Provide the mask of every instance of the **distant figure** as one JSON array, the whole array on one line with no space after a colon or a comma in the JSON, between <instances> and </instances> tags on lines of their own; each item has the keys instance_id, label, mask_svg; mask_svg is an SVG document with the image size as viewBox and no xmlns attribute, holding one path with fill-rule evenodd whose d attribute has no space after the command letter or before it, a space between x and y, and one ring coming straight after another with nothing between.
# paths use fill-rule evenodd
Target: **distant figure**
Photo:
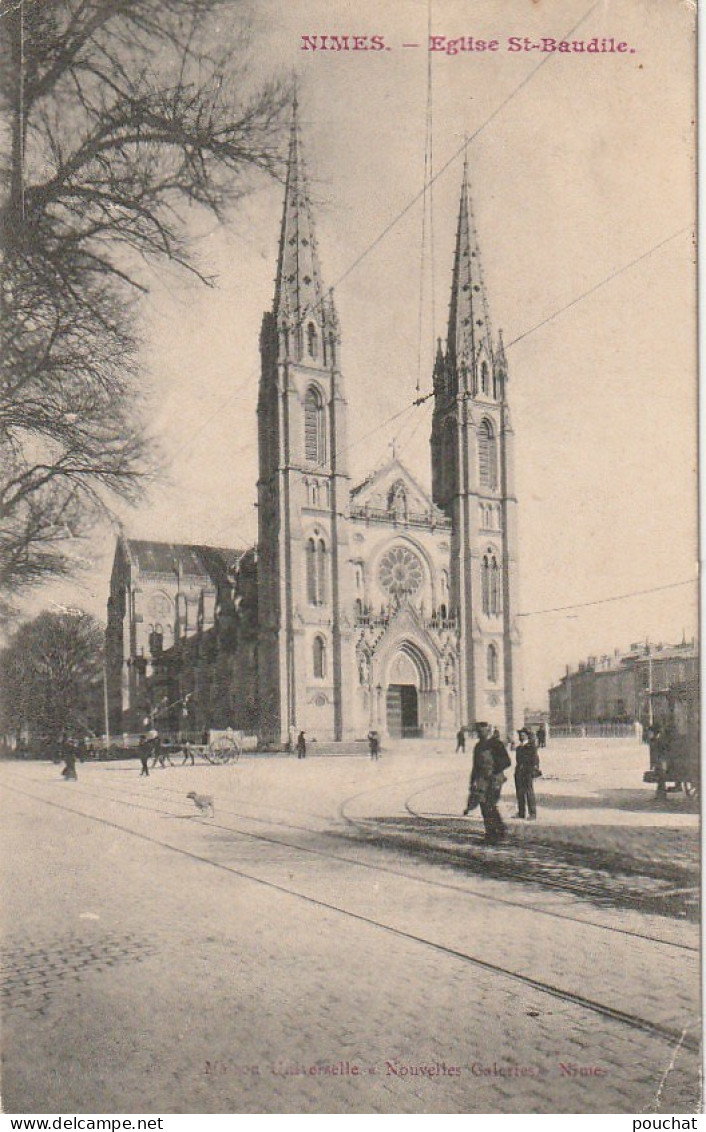
<instances>
[{"instance_id":1,"label":"distant figure","mask_svg":"<svg viewBox=\"0 0 706 1132\"><path fill-rule=\"evenodd\" d=\"M76 750L72 740L64 740L62 744L63 750L62 757L65 765L61 775L67 780L77 780L76 765Z\"/></svg>"},{"instance_id":2,"label":"distant figure","mask_svg":"<svg viewBox=\"0 0 706 1132\"><path fill-rule=\"evenodd\" d=\"M303 730L299 732L296 745L298 759L302 759L306 757L306 744L305 733Z\"/></svg>"},{"instance_id":3,"label":"distant figure","mask_svg":"<svg viewBox=\"0 0 706 1132\"><path fill-rule=\"evenodd\" d=\"M186 764L190 757L192 767L195 764L193 746L187 739L182 745L182 749L184 757L182 761L182 766Z\"/></svg>"},{"instance_id":4,"label":"distant figure","mask_svg":"<svg viewBox=\"0 0 706 1132\"><path fill-rule=\"evenodd\" d=\"M666 786L668 767L668 743L659 726L655 724L649 728L650 763L655 772L657 785L655 801L666 800L667 792Z\"/></svg>"},{"instance_id":5,"label":"distant figure","mask_svg":"<svg viewBox=\"0 0 706 1132\"><path fill-rule=\"evenodd\" d=\"M491 736L489 723L479 722L474 726L479 738L474 749L468 801L465 814L479 804L484 822L486 844L496 844L505 837L505 827L497 807L505 777L504 771L512 764L506 749L499 736Z\"/></svg>"},{"instance_id":6,"label":"distant figure","mask_svg":"<svg viewBox=\"0 0 706 1132\"><path fill-rule=\"evenodd\" d=\"M537 730L537 745L538 749L546 748L546 729L544 724L541 722Z\"/></svg>"},{"instance_id":7,"label":"distant figure","mask_svg":"<svg viewBox=\"0 0 706 1132\"><path fill-rule=\"evenodd\" d=\"M456 740L456 749L455 754L460 752L465 753L465 728L466 727L462 726L457 733Z\"/></svg>"},{"instance_id":8,"label":"distant figure","mask_svg":"<svg viewBox=\"0 0 706 1132\"><path fill-rule=\"evenodd\" d=\"M534 788L534 778L538 776L539 768L539 759L535 745L532 741L531 734L527 729L520 729L518 733L519 743L516 749L515 785L518 808L517 818L524 819L526 815L529 820L536 820L536 802Z\"/></svg>"},{"instance_id":9,"label":"distant figure","mask_svg":"<svg viewBox=\"0 0 706 1132\"><path fill-rule=\"evenodd\" d=\"M369 730L368 737L370 756L371 760L378 760L380 750L379 735L376 730Z\"/></svg>"},{"instance_id":10,"label":"distant figure","mask_svg":"<svg viewBox=\"0 0 706 1132\"><path fill-rule=\"evenodd\" d=\"M139 776L149 776L149 759L152 752L152 746L146 735L142 735L140 741L138 752L142 768Z\"/></svg>"},{"instance_id":11,"label":"distant figure","mask_svg":"<svg viewBox=\"0 0 706 1132\"><path fill-rule=\"evenodd\" d=\"M152 729L148 734L148 738L151 742L153 755L152 769L154 769L158 761L163 770L165 767L165 759L169 762L170 766L174 765L167 750L163 745L159 734L156 729Z\"/></svg>"}]
</instances>

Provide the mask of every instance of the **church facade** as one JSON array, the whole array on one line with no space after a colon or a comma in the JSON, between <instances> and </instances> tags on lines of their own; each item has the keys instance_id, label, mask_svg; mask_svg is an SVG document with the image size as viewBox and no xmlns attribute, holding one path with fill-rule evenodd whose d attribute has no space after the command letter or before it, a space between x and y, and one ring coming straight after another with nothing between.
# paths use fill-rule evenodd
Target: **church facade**
<instances>
[{"instance_id":1,"label":"church facade","mask_svg":"<svg viewBox=\"0 0 706 1132\"><path fill-rule=\"evenodd\" d=\"M203 698L215 652L230 649L232 679L254 683L257 719L248 723L267 744L282 744L300 730L321 742L363 738L371 728L393 737L448 735L483 718L507 733L519 724L523 707L517 615L517 503L514 484L513 435L507 398L508 372L501 338L493 339L465 167L461 188L446 346L439 342L434 369L430 494L397 456L353 486L348 467L348 392L341 360L341 336L333 295L325 289L295 107L293 119L273 307L263 317L260 338L261 364L258 405L258 545L253 551L227 552L249 562L257 580L239 600L235 578L230 593L231 635L219 635L220 599L198 599L214 611L207 627L203 622L150 660L156 680L176 649L191 659L180 667L179 694L208 727ZM123 640L123 651L108 668L116 674L126 662L124 576L116 565L112 587L114 640ZM123 707L130 711L128 682L122 672ZM244 726L234 706L229 725ZM210 659L200 657L199 636Z\"/></svg>"}]
</instances>

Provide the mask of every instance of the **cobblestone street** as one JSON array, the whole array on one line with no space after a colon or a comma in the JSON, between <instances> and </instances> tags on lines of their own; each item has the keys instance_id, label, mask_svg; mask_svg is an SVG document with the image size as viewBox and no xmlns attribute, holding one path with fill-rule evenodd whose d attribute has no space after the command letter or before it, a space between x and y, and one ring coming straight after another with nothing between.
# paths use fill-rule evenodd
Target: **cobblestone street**
<instances>
[{"instance_id":1,"label":"cobblestone street","mask_svg":"<svg viewBox=\"0 0 706 1132\"><path fill-rule=\"evenodd\" d=\"M4 1107L10 1113L77 1112L692 1113L700 1110L699 1053L698 813L694 803L673 795L659 808L641 778L646 749L628 743L573 741L543 751L538 823L511 823L510 838L499 850L483 847L478 820L461 818L471 757L415 742L384 751L380 764L359 756L297 759L250 756L231 766L166 767L140 779L138 762L82 764L78 782L62 781L58 766L39 762L0 764L6 814L2 845L5 870ZM185 796L190 789L214 795L215 818L201 818ZM514 812L507 784L504 815Z\"/></svg>"}]
</instances>

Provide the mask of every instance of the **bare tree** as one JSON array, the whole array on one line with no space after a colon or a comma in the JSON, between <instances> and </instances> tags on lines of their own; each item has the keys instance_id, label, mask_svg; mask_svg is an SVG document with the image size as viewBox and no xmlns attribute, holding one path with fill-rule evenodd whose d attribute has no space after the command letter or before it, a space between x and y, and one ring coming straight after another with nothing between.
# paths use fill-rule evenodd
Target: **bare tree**
<instances>
[{"instance_id":1,"label":"bare tree","mask_svg":"<svg viewBox=\"0 0 706 1132\"><path fill-rule=\"evenodd\" d=\"M1 92L12 126L12 145L6 172L8 191L3 211L4 257L2 341L4 368L0 421L0 591L7 596L70 567L65 538L83 533L114 498L135 499L152 470L151 447L141 424L135 298L147 290L146 261L173 261L211 283L191 252L186 221L188 206L207 209L221 220L258 175L278 173L281 126L289 92L281 83L254 81L248 72L247 9L242 0L20 0L5 11Z\"/></svg>"},{"instance_id":2,"label":"bare tree","mask_svg":"<svg viewBox=\"0 0 706 1132\"><path fill-rule=\"evenodd\" d=\"M54 751L62 736L71 735L78 737L99 729L101 724L104 631L95 619L82 612L46 612L19 627L7 647L0 652L0 687L2 710L2 728L5 733L28 739L32 745L45 744L47 752Z\"/></svg>"}]
</instances>

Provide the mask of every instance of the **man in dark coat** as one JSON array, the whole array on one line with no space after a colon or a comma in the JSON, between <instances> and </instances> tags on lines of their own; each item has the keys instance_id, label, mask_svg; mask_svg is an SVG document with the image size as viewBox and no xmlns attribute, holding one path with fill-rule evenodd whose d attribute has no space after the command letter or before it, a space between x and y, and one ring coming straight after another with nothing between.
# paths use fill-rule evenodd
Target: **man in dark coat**
<instances>
[{"instance_id":1,"label":"man in dark coat","mask_svg":"<svg viewBox=\"0 0 706 1132\"><path fill-rule=\"evenodd\" d=\"M299 734L297 740L297 757L301 759L306 757L306 744L305 733L302 729Z\"/></svg>"},{"instance_id":2,"label":"man in dark coat","mask_svg":"<svg viewBox=\"0 0 706 1132\"><path fill-rule=\"evenodd\" d=\"M65 765L61 775L67 780L77 780L76 765L77 751L74 739L62 738L62 757Z\"/></svg>"},{"instance_id":3,"label":"man in dark coat","mask_svg":"<svg viewBox=\"0 0 706 1132\"><path fill-rule=\"evenodd\" d=\"M479 738L474 748L469 797L469 804L464 812L468 813L475 795L478 799L484 823L486 844L495 844L502 840L505 835L505 827L497 807L505 777L504 771L512 764L506 749L500 738L491 737L491 729L487 722L479 722L474 726Z\"/></svg>"},{"instance_id":4,"label":"man in dark coat","mask_svg":"<svg viewBox=\"0 0 706 1132\"><path fill-rule=\"evenodd\" d=\"M456 753L462 752L465 753L465 727L462 726L457 733L456 740Z\"/></svg>"},{"instance_id":5,"label":"man in dark coat","mask_svg":"<svg viewBox=\"0 0 706 1132\"><path fill-rule=\"evenodd\" d=\"M144 733L139 740L138 753L141 764L141 768L140 776L149 776L149 760L153 752L152 743Z\"/></svg>"}]
</instances>

